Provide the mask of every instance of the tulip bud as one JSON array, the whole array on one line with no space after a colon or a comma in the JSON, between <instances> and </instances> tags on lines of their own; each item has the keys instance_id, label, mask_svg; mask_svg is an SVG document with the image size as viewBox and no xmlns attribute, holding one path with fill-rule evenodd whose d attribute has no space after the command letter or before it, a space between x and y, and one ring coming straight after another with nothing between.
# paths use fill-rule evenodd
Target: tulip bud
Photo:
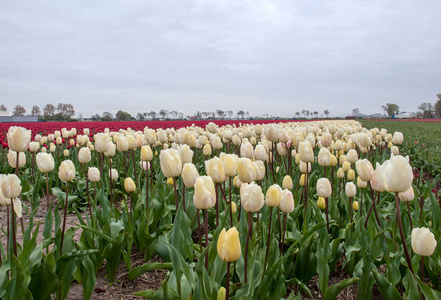
<instances>
[{"instance_id":1,"label":"tulip bud","mask_svg":"<svg viewBox=\"0 0 441 300\"><path fill-rule=\"evenodd\" d=\"M352 182L347 182L345 188L345 192L347 197L350 198L354 197L356 194L356 187L354 183Z\"/></svg>"},{"instance_id":2,"label":"tulip bud","mask_svg":"<svg viewBox=\"0 0 441 300\"><path fill-rule=\"evenodd\" d=\"M218 157L215 157L211 159L206 161L205 162L205 166L207 175L211 177L215 183L220 183L225 181L225 170L221 161Z\"/></svg>"},{"instance_id":3,"label":"tulip bud","mask_svg":"<svg viewBox=\"0 0 441 300\"><path fill-rule=\"evenodd\" d=\"M240 188L241 187L243 183L240 181L239 176L235 176L233 180L233 184L236 188Z\"/></svg>"},{"instance_id":4,"label":"tulip bud","mask_svg":"<svg viewBox=\"0 0 441 300\"><path fill-rule=\"evenodd\" d=\"M219 236L217 244L217 248L218 256L225 262L230 262L238 260L241 254L241 248L238 231L235 227L231 227L227 232L224 227Z\"/></svg>"},{"instance_id":5,"label":"tulip bud","mask_svg":"<svg viewBox=\"0 0 441 300\"><path fill-rule=\"evenodd\" d=\"M408 202L412 201L415 197L414 192L414 190L412 186L411 185L407 192L400 192L398 195L398 196L401 201Z\"/></svg>"},{"instance_id":6,"label":"tulip bud","mask_svg":"<svg viewBox=\"0 0 441 300\"><path fill-rule=\"evenodd\" d=\"M177 149L180 155L181 159L183 165L187 163L191 163L192 162L193 152L188 145L184 144L182 145L180 145Z\"/></svg>"},{"instance_id":7,"label":"tulip bud","mask_svg":"<svg viewBox=\"0 0 441 300\"><path fill-rule=\"evenodd\" d=\"M116 169L112 168L113 169L109 170L109 177L112 181L116 181L117 180L119 175L118 174L118 173Z\"/></svg>"},{"instance_id":8,"label":"tulip bud","mask_svg":"<svg viewBox=\"0 0 441 300\"><path fill-rule=\"evenodd\" d=\"M227 154L226 156L225 154L224 163L225 175L229 177L233 177L236 176L237 172L236 168L237 160L237 155L231 154Z\"/></svg>"},{"instance_id":9,"label":"tulip bud","mask_svg":"<svg viewBox=\"0 0 441 300\"><path fill-rule=\"evenodd\" d=\"M61 181L66 181L64 182L72 181L75 177L75 167L72 161L70 160L65 160L61 162L59 169L58 176Z\"/></svg>"},{"instance_id":10,"label":"tulip bud","mask_svg":"<svg viewBox=\"0 0 441 300\"><path fill-rule=\"evenodd\" d=\"M84 147L80 149L78 153L78 159L80 163L85 164L90 162L91 160L91 152L89 148L85 147Z\"/></svg>"},{"instance_id":11,"label":"tulip bud","mask_svg":"<svg viewBox=\"0 0 441 300\"><path fill-rule=\"evenodd\" d=\"M317 203L318 208L322 210L324 210L326 207L326 203L324 198L323 197L319 197Z\"/></svg>"},{"instance_id":12,"label":"tulip bud","mask_svg":"<svg viewBox=\"0 0 441 300\"><path fill-rule=\"evenodd\" d=\"M354 170L350 169L347 173L347 178L349 181L353 181L355 178L355 174Z\"/></svg>"},{"instance_id":13,"label":"tulip bud","mask_svg":"<svg viewBox=\"0 0 441 300\"><path fill-rule=\"evenodd\" d=\"M361 179L362 180L367 182L368 181L372 180L372 178L374 171L372 165L369 160L365 159L361 160L358 160L356 163L356 168L358 175Z\"/></svg>"},{"instance_id":14,"label":"tulip bud","mask_svg":"<svg viewBox=\"0 0 441 300\"><path fill-rule=\"evenodd\" d=\"M63 156L68 157L69 155L69 150L67 149L66 148L63 152Z\"/></svg>"},{"instance_id":15,"label":"tulip bud","mask_svg":"<svg viewBox=\"0 0 441 300\"><path fill-rule=\"evenodd\" d=\"M294 201L292 192L286 189L285 188L282 192L279 206L280 210L285 213L291 213L294 209Z\"/></svg>"},{"instance_id":16,"label":"tulip bud","mask_svg":"<svg viewBox=\"0 0 441 300\"><path fill-rule=\"evenodd\" d=\"M353 209L354 211L358 211L359 209L359 202L358 201L354 201L353 204Z\"/></svg>"},{"instance_id":17,"label":"tulip bud","mask_svg":"<svg viewBox=\"0 0 441 300\"><path fill-rule=\"evenodd\" d=\"M396 146L392 146L391 149L391 153L395 156L399 155L399 148Z\"/></svg>"},{"instance_id":18,"label":"tulip bud","mask_svg":"<svg viewBox=\"0 0 441 300\"><path fill-rule=\"evenodd\" d=\"M39 147L39 143L37 142L30 142L29 147L29 151L34 153L34 152L38 151Z\"/></svg>"},{"instance_id":19,"label":"tulip bud","mask_svg":"<svg viewBox=\"0 0 441 300\"><path fill-rule=\"evenodd\" d=\"M245 157L251 159L253 158L254 153L253 146L248 142L243 142L240 147L240 155L241 157Z\"/></svg>"},{"instance_id":20,"label":"tulip bud","mask_svg":"<svg viewBox=\"0 0 441 300\"><path fill-rule=\"evenodd\" d=\"M179 153L176 149L171 148L166 150L161 150L160 155L160 164L163 175L168 178L173 177L177 177L180 175L182 168L182 164L181 159Z\"/></svg>"},{"instance_id":21,"label":"tulip bud","mask_svg":"<svg viewBox=\"0 0 441 300\"><path fill-rule=\"evenodd\" d=\"M88 170L88 177L90 181L95 183L100 181L100 172L98 168L94 167L89 167Z\"/></svg>"},{"instance_id":22,"label":"tulip bud","mask_svg":"<svg viewBox=\"0 0 441 300\"><path fill-rule=\"evenodd\" d=\"M52 153L54 153L56 149L56 148L55 144L51 143L50 144L49 151Z\"/></svg>"},{"instance_id":23,"label":"tulip bud","mask_svg":"<svg viewBox=\"0 0 441 300\"><path fill-rule=\"evenodd\" d=\"M403 192L407 192L411 185L413 178L413 174L412 169L409 163L409 157L403 158L405 157L398 155L400 156L393 156L390 160L385 162L381 167L382 173L382 177L380 173L381 182L385 189L389 192L398 193Z\"/></svg>"},{"instance_id":24,"label":"tulip bud","mask_svg":"<svg viewBox=\"0 0 441 300\"><path fill-rule=\"evenodd\" d=\"M345 177L345 174L342 168L339 168L337 172L337 178L342 179Z\"/></svg>"},{"instance_id":25,"label":"tulip bud","mask_svg":"<svg viewBox=\"0 0 441 300\"><path fill-rule=\"evenodd\" d=\"M257 145L254 151L254 159L256 160L267 161L268 157L268 155L264 146L265 145L260 144L258 145Z\"/></svg>"},{"instance_id":26,"label":"tulip bud","mask_svg":"<svg viewBox=\"0 0 441 300\"><path fill-rule=\"evenodd\" d=\"M131 179L133 178L128 177L126 179L125 177L124 183L124 187L126 192L131 193L129 192L134 192L136 190L136 186L133 180Z\"/></svg>"},{"instance_id":27,"label":"tulip bud","mask_svg":"<svg viewBox=\"0 0 441 300\"><path fill-rule=\"evenodd\" d=\"M413 251L417 254L421 256L430 256L434 253L437 243L433 233L427 228L423 227L421 228L413 228L411 235L411 242Z\"/></svg>"},{"instance_id":28,"label":"tulip bud","mask_svg":"<svg viewBox=\"0 0 441 300\"><path fill-rule=\"evenodd\" d=\"M62 138L60 137L62 136L58 136L58 138L57 136L55 141L57 145L61 145L63 142Z\"/></svg>"},{"instance_id":29,"label":"tulip bud","mask_svg":"<svg viewBox=\"0 0 441 300\"><path fill-rule=\"evenodd\" d=\"M330 196L332 194L332 190L331 185L328 179L326 178L319 178L316 185L317 195L320 197L326 198Z\"/></svg>"},{"instance_id":30,"label":"tulip bud","mask_svg":"<svg viewBox=\"0 0 441 300\"><path fill-rule=\"evenodd\" d=\"M174 183L174 181L172 177L169 178L168 177L166 181L168 185L172 186Z\"/></svg>"},{"instance_id":31,"label":"tulip bud","mask_svg":"<svg viewBox=\"0 0 441 300\"><path fill-rule=\"evenodd\" d=\"M299 157L301 161L306 162L314 162L314 153L312 147L310 143L306 141L302 142L300 142L299 147Z\"/></svg>"},{"instance_id":32,"label":"tulip bud","mask_svg":"<svg viewBox=\"0 0 441 300\"><path fill-rule=\"evenodd\" d=\"M231 206L231 210L233 214L237 212L237 207L235 202L233 201L232 200L230 204Z\"/></svg>"},{"instance_id":33,"label":"tulip bud","mask_svg":"<svg viewBox=\"0 0 441 300\"><path fill-rule=\"evenodd\" d=\"M211 156L212 152L210 144L205 144L205 146L203 148L203 155L206 156Z\"/></svg>"},{"instance_id":34,"label":"tulip bud","mask_svg":"<svg viewBox=\"0 0 441 300\"><path fill-rule=\"evenodd\" d=\"M351 163L355 163L358 159L358 155L356 150L352 149L350 149L347 154L346 156L348 161Z\"/></svg>"},{"instance_id":35,"label":"tulip bud","mask_svg":"<svg viewBox=\"0 0 441 300\"><path fill-rule=\"evenodd\" d=\"M9 149L8 154L8 161L9 165L13 168L16 168L17 166L17 152L13 151L14 150ZM21 168L25 166L26 162L26 157L24 152L19 152L19 163L18 167Z\"/></svg>"},{"instance_id":36,"label":"tulip bud","mask_svg":"<svg viewBox=\"0 0 441 300\"><path fill-rule=\"evenodd\" d=\"M277 184L273 184L268 190L266 194L266 204L271 207L274 207L279 205L281 199L282 191L281 187Z\"/></svg>"},{"instance_id":37,"label":"tulip bud","mask_svg":"<svg viewBox=\"0 0 441 300\"><path fill-rule=\"evenodd\" d=\"M8 144L8 148L16 152L24 152L29 149L29 145L31 138L31 131L26 129L27 128L21 127L11 126L8 131L7 136Z\"/></svg>"},{"instance_id":38,"label":"tulip bud","mask_svg":"<svg viewBox=\"0 0 441 300\"><path fill-rule=\"evenodd\" d=\"M302 174L299 181L300 186L305 186L306 182L306 175L304 174Z\"/></svg>"},{"instance_id":39,"label":"tulip bud","mask_svg":"<svg viewBox=\"0 0 441 300\"><path fill-rule=\"evenodd\" d=\"M128 143L127 139L123 136L121 136L117 139L116 146L117 144L117 149L119 152L123 152L128 151ZM142 156L142 152L141 150L141 154Z\"/></svg>"},{"instance_id":40,"label":"tulip bud","mask_svg":"<svg viewBox=\"0 0 441 300\"><path fill-rule=\"evenodd\" d=\"M288 175L286 175L283 180L282 184L282 188L285 189L291 190L293 187L293 183L292 178Z\"/></svg>"},{"instance_id":41,"label":"tulip bud","mask_svg":"<svg viewBox=\"0 0 441 300\"><path fill-rule=\"evenodd\" d=\"M312 170L311 163L306 163L302 161L301 161L299 166L300 172L304 174L309 173L307 174L311 173Z\"/></svg>"},{"instance_id":42,"label":"tulip bud","mask_svg":"<svg viewBox=\"0 0 441 300\"><path fill-rule=\"evenodd\" d=\"M261 187L254 183L249 183L251 184L243 184L240 189L240 194L241 204L245 211L250 212L256 212L260 210L263 206L264 204L264 195L263 195Z\"/></svg>"},{"instance_id":43,"label":"tulip bud","mask_svg":"<svg viewBox=\"0 0 441 300\"><path fill-rule=\"evenodd\" d=\"M342 167L342 168L345 173L349 171L351 168L351 163L348 161L344 161Z\"/></svg>"},{"instance_id":44,"label":"tulip bud","mask_svg":"<svg viewBox=\"0 0 441 300\"><path fill-rule=\"evenodd\" d=\"M402 133L400 132L394 132L392 140L393 144L397 145L401 145L403 142L404 138Z\"/></svg>"},{"instance_id":45,"label":"tulip bud","mask_svg":"<svg viewBox=\"0 0 441 300\"><path fill-rule=\"evenodd\" d=\"M20 194L22 189L20 179L14 174L9 174L5 176L4 176L1 183L1 187L2 193L5 198L13 199L19 197Z\"/></svg>"},{"instance_id":46,"label":"tulip bud","mask_svg":"<svg viewBox=\"0 0 441 300\"><path fill-rule=\"evenodd\" d=\"M187 164L184 164L181 175L184 183L187 188L193 188L197 178L199 175L197 170L194 164L190 163L185 163Z\"/></svg>"},{"instance_id":47,"label":"tulip bud","mask_svg":"<svg viewBox=\"0 0 441 300\"><path fill-rule=\"evenodd\" d=\"M208 209L213 208L216 202L214 182L210 176L201 176L196 179L194 186L194 196L193 201L195 206L199 209Z\"/></svg>"},{"instance_id":48,"label":"tulip bud","mask_svg":"<svg viewBox=\"0 0 441 300\"><path fill-rule=\"evenodd\" d=\"M246 158L238 158L236 167L240 181L244 183L249 183L255 180L257 171L254 164L253 163L250 159Z\"/></svg>"},{"instance_id":49,"label":"tulip bud","mask_svg":"<svg viewBox=\"0 0 441 300\"><path fill-rule=\"evenodd\" d=\"M358 177L357 180L357 186L360 188L366 188L367 186L367 182L360 179L362 178Z\"/></svg>"},{"instance_id":50,"label":"tulip bud","mask_svg":"<svg viewBox=\"0 0 441 300\"><path fill-rule=\"evenodd\" d=\"M326 148L321 148L318 155L318 162L320 166L330 166L331 164L331 156L330 151Z\"/></svg>"},{"instance_id":51,"label":"tulip bud","mask_svg":"<svg viewBox=\"0 0 441 300\"><path fill-rule=\"evenodd\" d=\"M226 289L223 287L221 287L218 292L217 296L217 300L225 300L226 298Z\"/></svg>"}]
</instances>

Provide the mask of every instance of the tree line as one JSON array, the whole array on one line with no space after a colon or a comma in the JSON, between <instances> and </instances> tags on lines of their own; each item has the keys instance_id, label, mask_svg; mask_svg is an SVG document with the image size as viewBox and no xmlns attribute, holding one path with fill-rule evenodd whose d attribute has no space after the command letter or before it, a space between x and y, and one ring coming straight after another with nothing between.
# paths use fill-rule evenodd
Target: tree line
<instances>
[{"instance_id":1,"label":"tree line","mask_svg":"<svg viewBox=\"0 0 441 300\"><path fill-rule=\"evenodd\" d=\"M31 110L30 116L36 116L40 119L45 120L53 120L57 121L66 120L70 120L75 114L75 110L73 105L68 103L58 103L56 107L52 104L48 104L43 107L42 111L38 105L34 105ZM27 110L21 105L16 105L12 112L13 116L26 116ZM0 106L0 111L7 111L7 107L2 103Z\"/></svg>"}]
</instances>

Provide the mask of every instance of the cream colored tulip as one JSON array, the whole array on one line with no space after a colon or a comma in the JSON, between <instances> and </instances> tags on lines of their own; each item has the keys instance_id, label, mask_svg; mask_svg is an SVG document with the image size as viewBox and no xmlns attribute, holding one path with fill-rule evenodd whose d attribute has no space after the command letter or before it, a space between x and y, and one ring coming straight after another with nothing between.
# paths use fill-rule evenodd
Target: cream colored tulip
<instances>
[{"instance_id":1,"label":"cream colored tulip","mask_svg":"<svg viewBox=\"0 0 441 300\"><path fill-rule=\"evenodd\" d=\"M319 178L316 185L317 195L320 197L326 198L330 196L332 194L332 190L331 185L328 179L326 178Z\"/></svg>"},{"instance_id":2,"label":"cream colored tulip","mask_svg":"<svg viewBox=\"0 0 441 300\"><path fill-rule=\"evenodd\" d=\"M160 158L160 165L163 175L168 178L173 177L177 177L180 175L182 168L182 164L181 159L179 153L176 149L171 148L166 150L161 150L159 158Z\"/></svg>"},{"instance_id":3,"label":"cream colored tulip","mask_svg":"<svg viewBox=\"0 0 441 300\"><path fill-rule=\"evenodd\" d=\"M216 201L215 188L213 180L210 176L201 176L196 179L194 186L194 196L193 201L195 206L199 209L209 209L215 206Z\"/></svg>"},{"instance_id":4,"label":"cream colored tulip","mask_svg":"<svg viewBox=\"0 0 441 300\"><path fill-rule=\"evenodd\" d=\"M264 204L264 195L263 195L261 187L256 184L254 182L252 183L247 183L242 185L240 189L240 194L241 204L245 211L250 212L256 212L260 210L263 206Z\"/></svg>"},{"instance_id":5,"label":"cream colored tulip","mask_svg":"<svg viewBox=\"0 0 441 300\"><path fill-rule=\"evenodd\" d=\"M413 228L411 235L411 242L413 251L417 254L421 256L431 256L434 252L437 245L437 242L435 238L433 233L427 228L424 227L420 228Z\"/></svg>"},{"instance_id":6,"label":"cream colored tulip","mask_svg":"<svg viewBox=\"0 0 441 300\"><path fill-rule=\"evenodd\" d=\"M271 207L275 207L279 205L281 198L282 193L282 189L278 184L274 184L268 188L266 195L266 204Z\"/></svg>"},{"instance_id":7,"label":"cream colored tulip","mask_svg":"<svg viewBox=\"0 0 441 300\"><path fill-rule=\"evenodd\" d=\"M27 128L21 127L11 126L9 129L7 134L8 148L16 152L24 152L28 150L31 138L31 131L26 129Z\"/></svg>"},{"instance_id":8,"label":"cream colored tulip","mask_svg":"<svg viewBox=\"0 0 441 300\"><path fill-rule=\"evenodd\" d=\"M59 169L58 176L61 181L65 181L66 182L74 180L75 176L75 167L72 161L70 160L65 160L61 162Z\"/></svg>"}]
</instances>

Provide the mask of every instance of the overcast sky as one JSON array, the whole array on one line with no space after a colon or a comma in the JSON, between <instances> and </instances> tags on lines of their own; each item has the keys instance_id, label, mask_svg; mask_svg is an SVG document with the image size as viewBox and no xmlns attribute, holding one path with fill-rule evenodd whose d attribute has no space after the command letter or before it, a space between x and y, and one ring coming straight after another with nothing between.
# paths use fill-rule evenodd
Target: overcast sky
<instances>
[{"instance_id":1,"label":"overcast sky","mask_svg":"<svg viewBox=\"0 0 441 300\"><path fill-rule=\"evenodd\" d=\"M42 107L48 103L71 103L83 117L106 111L114 114L121 109L133 114L164 109L190 114L197 111L238 110L249 111L250 115L292 116L303 109L322 113L327 108L333 116L345 116L355 108L366 114L381 112L381 106L387 102L399 104L401 111L416 111L420 103L437 101L436 94L441 93L441 0L338 0L291 0L271 1L267 0L121 1L0 0L0 100L11 112L15 105L22 104L30 114L33 104Z\"/></svg>"}]
</instances>

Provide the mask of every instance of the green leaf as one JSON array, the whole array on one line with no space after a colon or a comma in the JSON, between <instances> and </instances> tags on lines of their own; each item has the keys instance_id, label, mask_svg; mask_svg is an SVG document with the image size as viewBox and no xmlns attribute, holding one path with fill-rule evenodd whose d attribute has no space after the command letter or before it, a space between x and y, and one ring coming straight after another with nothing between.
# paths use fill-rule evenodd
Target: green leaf
<instances>
[{"instance_id":1,"label":"green leaf","mask_svg":"<svg viewBox=\"0 0 441 300\"><path fill-rule=\"evenodd\" d=\"M58 277L56 274L56 265L54 255L51 251L47 256L44 256L41 263L34 273L31 274L32 278L29 287L34 299L38 299L45 300L49 298L51 294L57 290L58 284Z\"/></svg>"},{"instance_id":2,"label":"green leaf","mask_svg":"<svg viewBox=\"0 0 441 300\"><path fill-rule=\"evenodd\" d=\"M83 290L83 299L90 299L94 289L96 281L95 270L95 268L90 258L89 257L85 257L82 261L82 276L83 280L82 284Z\"/></svg>"},{"instance_id":3,"label":"green leaf","mask_svg":"<svg viewBox=\"0 0 441 300\"><path fill-rule=\"evenodd\" d=\"M379 273L375 270L373 268L372 272L377 283L380 291L384 299L395 299L399 300L401 299L401 295L392 283L383 275Z\"/></svg>"},{"instance_id":4,"label":"green leaf","mask_svg":"<svg viewBox=\"0 0 441 300\"><path fill-rule=\"evenodd\" d=\"M128 274L128 279L131 281L143 274L154 270L163 269L171 270L172 268L172 263L147 263L145 264L137 267L131 270Z\"/></svg>"},{"instance_id":5,"label":"green leaf","mask_svg":"<svg viewBox=\"0 0 441 300\"><path fill-rule=\"evenodd\" d=\"M335 299L342 290L360 280L359 278L353 277L354 278L349 278L342 281L329 287L326 292L323 299L326 300L330 300Z\"/></svg>"},{"instance_id":6,"label":"green leaf","mask_svg":"<svg viewBox=\"0 0 441 300\"><path fill-rule=\"evenodd\" d=\"M418 277L415 277L415 278L422 293L423 293L427 300L440 300L441 298L441 293L433 289L432 289L421 281Z\"/></svg>"},{"instance_id":7,"label":"green leaf","mask_svg":"<svg viewBox=\"0 0 441 300\"><path fill-rule=\"evenodd\" d=\"M32 295L28 288L28 285L31 279L29 273L29 269L23 268L18 259L13 255L11 258L11 278L5 286L6 293L2 296L4 300L28 299L32 299Z\"/></svg>"}]
</instances>

